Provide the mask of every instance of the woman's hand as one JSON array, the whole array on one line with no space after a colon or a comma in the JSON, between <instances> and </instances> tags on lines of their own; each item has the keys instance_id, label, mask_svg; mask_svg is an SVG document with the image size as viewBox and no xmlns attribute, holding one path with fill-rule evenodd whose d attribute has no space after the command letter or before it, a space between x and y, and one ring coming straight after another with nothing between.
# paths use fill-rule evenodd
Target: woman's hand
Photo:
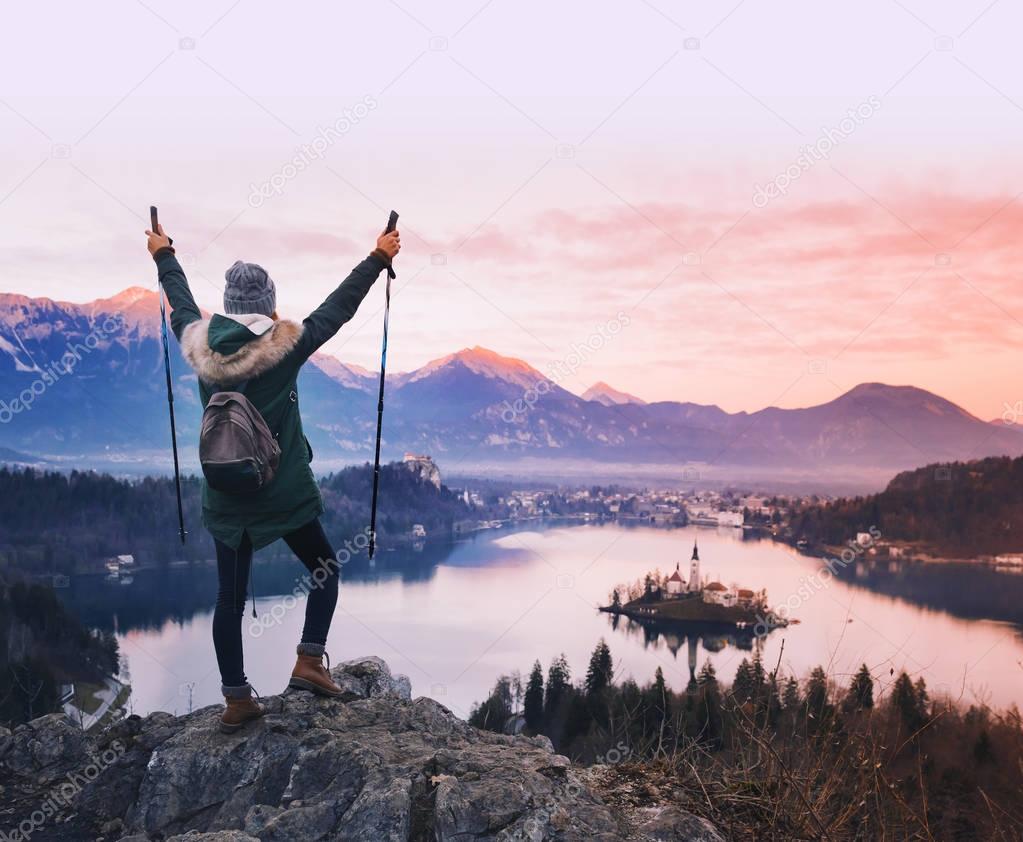
<instances>
[{"instance_id":1,"label":"woman's hand","mask_svg":"<svg viewBox=\"0 0 1023 842\"><path fill-rule=\"evenodd\" d=\"M389 233L382 234L377 238L376 246L387 255L388 259L391 260L397 255L400 250L400 236L397 229Z\"/></svg>"},{"instance_id":2,"label":"woman's hand","mask_svg":"<svg viewBox=\"0 0 1023 842\"><path fill-rule=\"evenodd\" d=\"M170 247L171 243L170 238L165 235L162 225L158 225L158 232L155 233L147 229L145 232L148 238L147 246L150 254L155 256L156 252L163 248Z\"/></svg>"}]
</instances>

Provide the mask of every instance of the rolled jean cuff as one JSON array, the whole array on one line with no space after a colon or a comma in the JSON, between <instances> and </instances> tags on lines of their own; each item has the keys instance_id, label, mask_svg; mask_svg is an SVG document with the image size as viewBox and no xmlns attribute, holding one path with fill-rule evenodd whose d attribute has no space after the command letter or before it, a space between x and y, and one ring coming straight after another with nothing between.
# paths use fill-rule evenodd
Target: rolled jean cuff
<instances>
[{"instance_id":1,"label":"rolled jean cuff","mask_svg":"<svg viewBox=\"0 0 1023 842\"><path fill-rule=\"evenodd\" d=\"M252 694L252 689L250 684L247 683L239 686L232 686L222 685L222 693L225 698L250 698Z\"/></svg>"},{"instance_id":2,"label":"rolled jean cuff","mask_svg":"<svg viewBox=\"0 0 1023 842\"><path fill-rule=\"evenodd\" d=\"M302 655L318 657L322 656L325 651L325 644L320 644L304 642L297 645L297 654Z\"/></svg>"}]
</instances>

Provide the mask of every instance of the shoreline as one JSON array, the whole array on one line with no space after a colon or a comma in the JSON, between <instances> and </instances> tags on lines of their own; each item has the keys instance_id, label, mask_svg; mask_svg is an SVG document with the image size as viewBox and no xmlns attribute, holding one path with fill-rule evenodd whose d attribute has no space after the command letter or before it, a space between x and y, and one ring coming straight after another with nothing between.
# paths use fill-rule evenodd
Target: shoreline
<instances>
[{"instance_id":1,"label":"shoreline","mask_svg":"<svg viewBox=\"0 0 1023 842\"><path fill-rule=\"evenodd\" d=\"M598 606L598 611L616 616L624 616L637 621L657 623L667 625L691 625L700 624L725 627L740 630L752 630L762 626L766 631L787 627L790 621L779 617L766 610L759 614L753 609L707 603L701 600L692 599L688 600L665 600L646 603L631 602L619 607L610 606ZM680 616L687 613L693 616ZM675 608L675 617L671 612Z\"/></svg>"}]
</instances>

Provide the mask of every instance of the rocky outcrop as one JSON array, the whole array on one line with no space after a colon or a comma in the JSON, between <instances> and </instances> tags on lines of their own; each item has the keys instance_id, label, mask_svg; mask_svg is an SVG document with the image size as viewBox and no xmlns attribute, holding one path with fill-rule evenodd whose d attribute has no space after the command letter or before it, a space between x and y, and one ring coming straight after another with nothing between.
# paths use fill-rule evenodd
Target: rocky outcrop
<instances>
[{"instance_id":1,"label":"rocky outcrop","mask_svg":"<svg viewBox=\"0 0 1023 842\"><path fill-rule=\"evenodd\" d=\"M439 490L441 487L441 478L439 468L431 457L427 455L420 455L405 453L403 460L403 465L414 474L419 477L425 482L429 483Z\"/></svg>"},{"instance_id":2,"label":"rocky outcrop","mask_svg":"<svg viewBox=\"0 0 1023 842\"><path fill-rule=\"evenodd\" d=\"M365 658L338 665L332 675L346 692L341 700L322 699L296 690L265 699L269 715L235 735L221 735L217 727L219 707L209 707L179 718L165 713L122 719L97 737L85 735L58 713L0 734L0 825L9 840L104 840L108 842L283 842L287 840L459 840L584 840L588 842L678 840L717 842L722 838L705 822L668 804L626 819L597 796L567 759L554 753L546 737L502 736L474 729L431 698L411 699L408 678L393 675L381 659Z\"/></svg>"}]
</instances>

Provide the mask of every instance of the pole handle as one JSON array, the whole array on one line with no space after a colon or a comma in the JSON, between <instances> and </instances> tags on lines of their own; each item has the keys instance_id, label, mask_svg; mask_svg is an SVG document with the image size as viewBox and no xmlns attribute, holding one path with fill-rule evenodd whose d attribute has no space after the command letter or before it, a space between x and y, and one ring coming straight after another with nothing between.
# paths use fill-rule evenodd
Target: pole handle
<instances>
[{"instance_id":1,"label":"pole handle","mask_svg":"<svg viewBox=\"0 0 1023 842\"><path fill-rule=\"evenodd\" d=\"M386 234L390 233L395 230L399 216L397 212L392 209L389 216L387 225L384 232ZM388 262L387 269L388 279L392 280L396 278L396 275L391 264Z\"/></svg>"}]
</instances>

